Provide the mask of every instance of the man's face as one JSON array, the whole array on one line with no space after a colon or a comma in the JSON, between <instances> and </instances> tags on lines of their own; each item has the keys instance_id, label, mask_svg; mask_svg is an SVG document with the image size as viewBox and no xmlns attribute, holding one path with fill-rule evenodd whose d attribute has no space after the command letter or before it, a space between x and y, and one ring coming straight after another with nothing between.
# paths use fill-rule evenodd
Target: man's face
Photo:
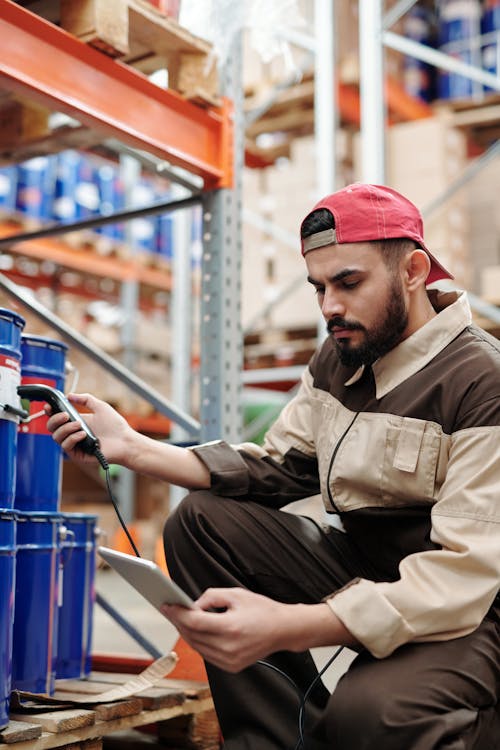
<instances>
[{"instance_id":1,"label":"man's face","mask_svg":"<svg viewBox=\"0 0 500 750\"><path fill-rule=\"evenodd\" d=\"M363 364L370 364L393 348L404 338L408 323L408 314L400 272L389 270L378 247L374 247L371 243L353 243L351 244L331 245L310 251L305 256L309 281L315 287L319 304L329 332L334 341L341 361L344 365L357 367Z\"/></svg>"}]
</instances>

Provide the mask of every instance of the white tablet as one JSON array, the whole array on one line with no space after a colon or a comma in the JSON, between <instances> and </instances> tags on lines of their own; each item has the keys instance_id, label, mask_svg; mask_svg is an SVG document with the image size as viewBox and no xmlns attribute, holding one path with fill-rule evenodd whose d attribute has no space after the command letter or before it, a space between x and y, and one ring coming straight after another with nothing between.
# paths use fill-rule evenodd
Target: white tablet
<instances>
[{"instance_id":1,"label":"white tablet","mask_svg":"<svg viewBox=\"0 0 500 750\"><path fill-rule=\"evenodd\" d=\"M158 565L151 561L104 547L98 547L98 551L102 558L123 577L144 597L156 608L160 609L163 604L178 604L185 607L192 608L194 604L193 600L174 582L166 576Z\"/></svg>"}]
</instances>

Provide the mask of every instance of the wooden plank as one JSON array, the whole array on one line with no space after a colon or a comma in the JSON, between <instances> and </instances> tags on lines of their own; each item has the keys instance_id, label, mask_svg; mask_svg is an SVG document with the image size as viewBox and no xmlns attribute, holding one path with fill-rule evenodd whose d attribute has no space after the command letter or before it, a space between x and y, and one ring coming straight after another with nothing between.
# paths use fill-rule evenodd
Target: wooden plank
<instances>
[{"instance_id":1,"label":"wooden plank","mask_svg":"<svg viewBox=\"0 0 500 750\"><path fill-rule=\"evenodd\" d=\"M158 681L150 690L167 690L175 694L181 692L186 698L205 698L210 696L210 689L208 683L199 681L178 679L165 677ZM91 672L89 678L94 684L98 683L120 685L125 683L135 675L124 673ZM138 694L142 697L145 691L143 691Z\"/></svg>"},{"instance_id":2,"label":"wooden plank","mask_svg":"<svg viewBox=\"0 0 500 750\"><path fill-rule=\"evenodd\" d=\"M14 714L12 718L16 721L21 722L27 721L32 724L37 724L45 731L55 733L61 733L71 731L83 727L91 726L95 723L96 717L95 712L91 710L81 709L70 709L59 711L50 711L39 714L31 714L27 715L19 714Z\"/></svg>"},{"instance_id":3,"label":"wooden plank","mask_svg":"<svg viewBox=\"0 0 500 750\"><path fill-rule=\"evenodd\" d=\"M186 693L187 686L179 685L174 680L170 683L148 688L134 694L142 702L142 707L148 710L155 710L180 705L189 697L198 697L198 692L191 692L188 697ZM76 700L81 701L84 695L88 696L88 703L92 704L92 697L100 694L112 686L125 684L134 675L118 675L123 679L98 682L94 680L66 680L57 682L54 697L58 699L67 701ZM203 697L208 697L205 690Z\"/></svg>"},{"instance_id":4,"label":"wooden plank","mask_svg":"<svg viewBox=\"0 0 500 750\"><path fill-rule=\"evenodd\" d=\"M170 747L188 747L194 750L217 750L220 746L220 729L214 709L194 715L178 717L166 722L158 723L158 735L161 739L163 745Z\"/></svg>"},{"instance_id":5,"label":"wooden plank","mask_svg":"<svg viewBox=\"0 0 500 750\"><path fill-rule=\"evenodd\" d=\"M41 736L42 732L42 728L37 724L11 719L7 727L0 732L0 743L10 744L33 740Z\"/></svg>"},{"instance_id":6,"label":"wooden plank","mask_svg":"<svg viewBox=\"0 0 500 750\"><path fill-rule=\"evenodd\" d=\"M112 57L119 57L126 63L141 68L148 59L154 57L155 67L151 69L167 68L169 73L169 88L206 105L220 105L218 94L218 73L215 59L210 58L211 46L208 42L192 34L145 0L61 0L61 27Z\"/></svg>"},{"instance_id":7,"label":"wooden plank","mask_svg":"<svg viewBox=\"0 0 500 750\"><path fill-rule=\"evenodd\" d=\"M139 714L143 708L143 703L141 699L137 697L133 697L131 698L106 704L102 704L95 706L94 711L96 716L96 720L107 721L128 716Z\"/></svg>"},{"instance_id":8,"label":"wooden plank","mask_svg":"<svg viewBox=\"0 0 500 750\"><path fill-rule=\"evenodd\" d=\"M151 724L160 721L166 721L183 714L189 715L211 710L214 704L210 698L201 700L186 700L181 706L177 706L142 712L138 714L106 721L97 721L93 726L83 727L60 734L44 732L37 739L19 742L14 750L47 750L58 747L65 747L74 743L81 743L87 740L93 740L123 729Z\"/></svg>"},{"instance_id":9,"label":"wooden plank","mask_svg":"<svg viewBox=\"0 0 500 750\"><path fill-rule=\"evenodd\" d=\"M102 683L95 682L91 680L83 679L82 680L76 679L71 679L69 680L61 680L56 682L56 690L57 696L54 693L54 696L62 700L65 693L83 694L91 696L100 694L104 691Z\"/></svg>"},{"instance_id":10,"label":"wooden plank","mask_svg":"<svg viewBox=\"0 0 500 750\"><path fill-rule=\"evenodd\" d=\"M129 41L128 10L126 0L61 0L60 11L60 21L61 27L89 44L114 57L126 54L130 51Z\"/></svg>"}]
</instances>

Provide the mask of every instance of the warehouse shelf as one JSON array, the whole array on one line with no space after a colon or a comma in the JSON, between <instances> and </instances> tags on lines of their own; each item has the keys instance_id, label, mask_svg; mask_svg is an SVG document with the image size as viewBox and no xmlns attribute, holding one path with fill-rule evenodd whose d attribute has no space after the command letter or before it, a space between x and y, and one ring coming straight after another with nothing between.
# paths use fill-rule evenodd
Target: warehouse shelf
<instances>
[{"instance_id":1,"label":"warehouse shelf","mask_svg":"<svg viewBox=\"0 0 500 750\"><path fill-rule=\"evenodd\" d=\"M110 58L42 18L8 0L0 0L0 31L2 38L2 57L0 61L0 88L30 98L43 105L66 114L107 137L114 137L131 146L159 156L204 178L206 189L230 186L232 179L231 146L231 103L225 98L220 107L200 108L170 89L162 89L137 70Z\"/></svg>"},{"instance_id":2,"label":"warehouse shelf","mask_svg":"<svg viewBox=\"0 0 500 750\"><path fill-rule=\"evenodd\" d=\"M133 257L127 258L101 255L91 246L87 245L74 248L63 242L47 238L42 238L35 240L15 243L8 249L12 253L43 261L49 260L56 264L72 270L83 272L90 272L94 275L112 279L120 282L133 281L148 285L157 289L167 291L171 290L171 275L169 271L149 268ZM15 236L18 231L18 225L13 222L0 222L0 239Z\"/></svg>"},{"instance_id":3,"label":"warehouse shelf","mask_svg":"<svg viewBox=\"0 0 500 750\"><path fill-rule=\"evenodd\" d=\"M192 35L143 0L92 0L77 7L69 2L58 4L58 12L50 12L48 21L21 5L45 12L46 4L0 0L0 31L5 42L0 68L0 105L13 108L23 126L33 112L36 128L22 132L17 142L15 128L0 142L0 161L11 164L21 154L24 158L71 148L97 148L111 140L140 154L151 154L167 166L177 167L203 180L200 194L192 198L204 205L204 236L215 236L221 228L233 250L236 222L228 223L224 217L233 204L232 192L235 155L234 138L235 124L232 100L206 91L215 82L212 75L208 83L203 69L212 45ZM97 277L123 286L123 300L135 296L134 285L139 284L139 306L145 297L171 309L173 330L177 330L175 296L191 296L190 288L179 289L163 259L152 257L143 264L146 256L123 258L119 252L106 256L89 249L71 247L69 234L67 243L56 241L54 237L29 239L29 243L9 243L9 255L27 259L25 266L15 261L5 274L1 287L19 301L21 293L10 286L7 279L24 279L31 288L29 260L39 264L41 283L45 283L43 260L57 266L53 287L60 290L61 268L86 276L74 290L87 296ZM148 392L145 383L125 372L89 345L49 311L26 300L26 307L142 397ZM159 412L191 431L200 428L198 423L163 399L153 390L147 398ZM90 17L95 27L88 42L106 51L99 51L58 26L64 6L66 27ZM98 28L100 12L112 17L112 34L126 30L125 48L112 50ZM171 60L166 60L172 88L161 88L146 77L171 50ZM44 119L44 112L61 112L73 121L70 127L55 127ZM179 366L188 343L177 344L175 368ZM226 79L219 89L232 97L232 83ZM210 274L214 292L222 280L218 272ZM225 332L207 338L213 347ZM222 406L210 399L211 406L222 413ZM183 241L187 253L189 240L187 235ZM118 52L121 60L107 56ZM165 293L173 295L166 304Z\"/></svg>"}]
</instances>

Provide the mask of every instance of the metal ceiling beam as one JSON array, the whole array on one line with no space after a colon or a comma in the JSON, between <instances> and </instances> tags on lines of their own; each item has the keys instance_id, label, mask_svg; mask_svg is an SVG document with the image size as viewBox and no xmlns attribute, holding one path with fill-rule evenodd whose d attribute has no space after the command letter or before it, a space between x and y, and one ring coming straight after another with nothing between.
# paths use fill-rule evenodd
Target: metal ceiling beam
<instances>
[{"instance_id":1,"label":"metal ceiling beam","mask_svg":"<svg viewBox=\"0 0 500 750\"><path fill-rule=\"evenodd\" d=\"M232 182L231 141L232 137L231 104L225 99L221 108L203 109L186 100L175 91L162 89L136 70L110 58L64 31L9 0L0 0L0 37L2 41L2 54L0 58L0 88L25 96L73 117L83 124L103 133L103 138L114 137L133 147L152 153L203 177L207 189L230 187Z\"/></svg>"}]
</instances>

